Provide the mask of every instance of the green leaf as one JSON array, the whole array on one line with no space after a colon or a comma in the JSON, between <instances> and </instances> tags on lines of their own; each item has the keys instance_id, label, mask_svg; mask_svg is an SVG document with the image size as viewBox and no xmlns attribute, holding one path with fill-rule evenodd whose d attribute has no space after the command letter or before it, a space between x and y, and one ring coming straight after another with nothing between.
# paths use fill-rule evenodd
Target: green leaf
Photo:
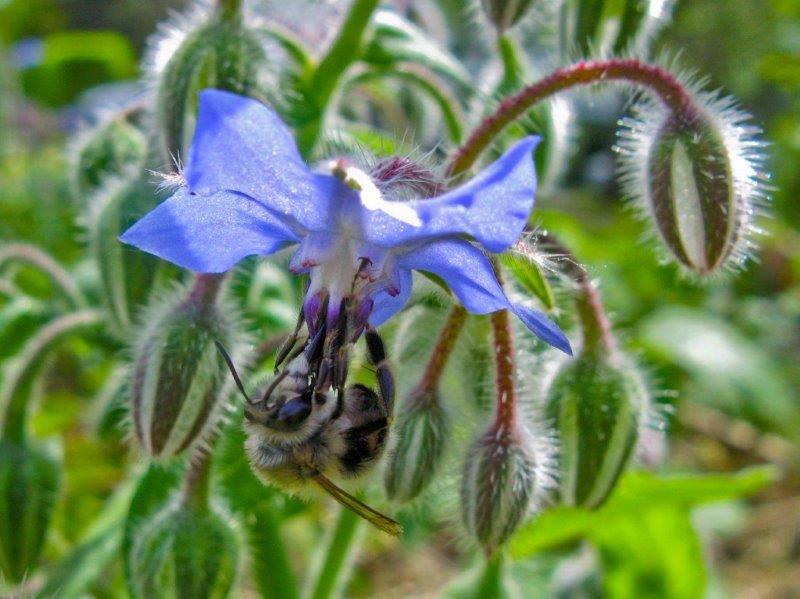
<instances>
[{"instance_id":1,"label":"green leaf","mask_svg":"<svg viewBox=\"0 0 800 599\"><path fill-rule=\"evenodd\" d=\"M621 479L614 493L604 506L595 511L578 508L560 507L546 511L523 527L510 540L511 554L516 557L526 557L545 549L553 548L584 538L591 538L599 531L613 529L617 521L622 521L636 514L666 507L678 507L687 512L693 507L701 504L733 499L754 493L776 480L776 470L771 467L756 467L733 474L696 475L682 474L659 477L645 472L630 472Z\"/></svg>"},{"instance_id":2,"label":"green leaf","mask_svg":"<svg viewBox=\"0 0 800 599\"><path fill-rule=\"evenodd\" d=\"M707 392L697 395L712 405L736 416L743 416L766 428L797 438L800 433L800 405L796 400L796 393L770 355L722 319L699 310L683 307L668 307L657 311L641 323L641 337L646 346L653 354L684 369Z\"/></svg>"},{"instance_id":3,"label":"green leaf","mask_svg":"<svg viewBox=\"0 0 800 599\"><path fill-rule=\"evenodd\" d=\"M137 60L131 44L123 35L110 31L66 31L48 35L43 39L42 58L40 63L22 73L23 84L27 94L50 106L60 106L73 100L77 94L100 83L131 78L137 73Z\"/></svg>"},{"instance_id":4,"label":"green leaf","mask_svg":"<svg viewBox=\"0 0 800 599\"><path fill-rule=\"evenodd\" d=\"M408 61L423 65L433 72L456 83L465 91L471 92L474 87L468 72L461 63L422 30L392 11L380 10L375 13L369 39L364 50L364 62L377 66L390 67L404 61Z\"/></svg>"},{"instance_id":5,"label":"green leaf","mask_svg":"<svg viewBox=\"0 0 800 599\"><path fill-rule=\"evenodd\" d=\"M551 311L556 307L555 297L551 288L540 266L534 261L518 254L508 253L500 254L500 264L509 271L509 272L525 291L532 294L540 300L546 310Z\"/></svg>"}]
</instances>

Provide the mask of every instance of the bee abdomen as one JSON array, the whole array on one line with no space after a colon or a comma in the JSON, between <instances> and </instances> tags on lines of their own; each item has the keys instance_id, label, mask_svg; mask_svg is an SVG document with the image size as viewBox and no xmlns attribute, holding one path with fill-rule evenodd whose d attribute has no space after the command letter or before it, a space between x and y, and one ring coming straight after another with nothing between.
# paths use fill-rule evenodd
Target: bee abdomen
<instances>
[{"instance_id":1,"label":"bee abdomen","mask_svg":"<svg viewBox=\"0 0 800 599\"><path fill-rule=\"evenodd\" d=\"M388 423L386 418L381 418L363 425L349 429L345 432L346 450L339 458L341 473L346 476L357 476L380 456L385 445L387 435Z\"/></svg>"}]
</instances>

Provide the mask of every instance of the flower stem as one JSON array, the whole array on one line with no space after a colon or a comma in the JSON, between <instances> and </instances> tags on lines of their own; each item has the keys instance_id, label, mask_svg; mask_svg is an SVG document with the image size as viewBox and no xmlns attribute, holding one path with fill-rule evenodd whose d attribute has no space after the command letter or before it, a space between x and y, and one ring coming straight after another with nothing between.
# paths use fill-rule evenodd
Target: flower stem
<instances>
[{"instance_id":1,"label":"flower stem","mask_svg":"<svg viewBox=\"0 0 800 599\"><path fill-rule=\"evenodd\" d=\"M515 429L517 411L516 406L515 371L513 337L508 310L501 310L491 314L491 322L494 340L494 349L496 376L496 404L495 425L497 429L509 432Z\"/></svg>"},{"instance_id":2,"label":"flower stem","mask_svg":"<svg viewBox=\"0 0 800 599\"><path fill-rule=\"evenodd\" d=\"M327 53L318 64L309 83L309 91L315 113L313 119L298 131L298 144L302 154L307 156L312 152L322 130L326 110L338 82L345 70L358 58L363 34L380 0L353 0L348 14L336 38Z\"/></svg>"},{"instance_id":3,"label":"flower stem","mask_svg":"<svg viewBox=\"0 0 800 599\"><path fill-rule=\"evenodd\" d=\"M537 242L551 252L560 256L563 261L563 271L579 285L574 297L576 309L580 322L584 339L584 351L596 351L606 353L615 351L617 347L616 340L611 331L611 324L605 312L599 293L592 283L586 270L580 265L572 251L560 240L551 233L543 232L536 235Z\"/></svg>"},{"instance_id":4,"label":"flower stem","mask_svg":"<svg viewBox=\"0 0 800 599\"><path fill-rule=\"evenodd\" d=\"M193 286L190 290L186 300L187 303L195 305L210 306L215 301L224 278L224 274L201 274L196 274Z\"/></svg>"},{"instance_id":5,"label":"flower stem","mask_svg":"<svg viewBox=\"0 0 800 599\"><path fill-rule=\"evenodd\" d=\"M560 69L502 101L495 112L483 120L468 139L453 156L447 170L448 176L457 176L467 171L498 134L508 125L524 114L538 102L558 92L577 86L612 81L623 81L642 86L650 90L665 104L678 114L692 114L696 111L691 96L676 78L667 70L659 66L644 63L637 59L614 58L606 60L583 61Z\"/></svg>"},{"instance_id":6,"label":"flower stem","mask_svg":"<svg viewBox=\"0 0 800 599\"><path fill-rule=\"evenodd\" d=\"M261 502L255 507L250 515L253 520L247 522L250 552L254 563L254 568L258 568L259 572L254 572L253 577L260 593L265 599L296 599L299 595L296 581L289 562L280 532L279 524L275 516L274 507L271 503Z\"/></svg>"},{"instance_id":7,"label":"flower stem","mask_svg":"<svg viewBox=\"0 0 800 599\"><path fill-rule=\"evenodd\" d=\"M211 448L214 440L210 438L208 447L199 446L191 457L184 481L184 486L182 492L182 504L196 512L204 512L208 507L210 488L210 479L212 456Z\"/></svg>"},{"instance_id":8,"label":"flower stem","mask_svg":"<svg viewBox=\"0 0 800 599\"><path fill-rule=\"evenodd\" d=\"M363 521L358 515L343 506L339 506L338 517L325 546L323 558L307 599L328 599L336 595L341 588L346 582L346 577L349 573L347 567L350 563L355 548L354 543Z\"/></svg>"},{"instance_id":9,"label":"flower stem","mask_svg":"<svg viewBox=\"0 0 800 599\"><path fill-rule=\"evenodd\" d=\"M242 0L216 0L217 8L222 19L227 20L232 20L240 18L241 14L241 8Z\"/></svg>"},{"instance_id":10,"label":"flower stem","mask_svg":"<svg viewBox=\"0 0 800 599\"><path fill-rule=\"evenodd\" d=\"M461 306L455 306L450 311L442 328L423 375L417 387L421 396L426 392L435 392L437 388L447 362L455 346L456 341L465 323L467 314L465 309Z\"/></svg>"}]
</instances>

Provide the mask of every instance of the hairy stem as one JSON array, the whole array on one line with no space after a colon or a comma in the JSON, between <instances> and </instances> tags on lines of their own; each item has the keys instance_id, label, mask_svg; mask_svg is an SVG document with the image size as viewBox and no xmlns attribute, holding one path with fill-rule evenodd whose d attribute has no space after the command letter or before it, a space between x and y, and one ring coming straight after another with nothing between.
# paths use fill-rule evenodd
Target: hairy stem
<instances>
[{"instance_id":1,"label":"hairy stem","mask_svg":"<svg viewBox=\"0 0 800 599\"><path fill-rule=\"evenodd\" d=\"M584 350L604 352L613 351L617 348L616 340L611 331L611 324L605 312L599 293L590 280L587 272L576 259L574 253L559 239L551 233L544 232L536 234L536 240L546 251L558 255L562 261L562 269L568 276L574 280L578 287L574 295L574 299L584 338Z\"/></svg>"},{"instance_id":2,"label":"hairy stem","mask_svg":"<svg viewBox=\"0 0 800 599\"><path fill-rule=\"evenodd\" d=\"M241 8L242 0L217 0L216 4L221 17L226 20L230 20L239 19L241 16Z\"/></svg>"},{"instance_id":3,"label":"hairy stem","mask_svg":"<svg viewBox=\"0 0 800 599\"><path fill-rule=\"evenodd\" d=\"M432 392L436 390L448 360L455 346L456 341L464 325L467 315L466 310L461 306L455 306L449 312L430 357L424 373L418 385L418 389L422 392Z\"/></svg>"},{"instance_id":4,"label":"hairy stem","mask_svg":"<svg viewBox=\"0 0 800 599\"><path fill-rule=\"evenodd\" d=\"M201 447L197 448L191 457L185 477L182 493L182 502L184 506L192 509L197 512L204 512L208 507L210 488L210 479L212 456L211 448ZM213 445L213 440L209 440L209 446Z\"/></svg>"},{"instance_id":5,"label":"hairy stem","mask_svg":"<svg viewBox=\"0 0 800 599\"><path fill-rule=\"evenodd\" d=\"M637 59L616 59L585 61L560 69L502 101L494 113L483 120L468 139L453 156L447 170L448 176L457 176L467 171L501 131L539 102L559 92L573 87L611 81L623 81L641 86L651 91L665 104L677 113L685 115L695 113L694 104L688 92L670 72L659 66L644 63Z\"/></svg>"},{"instance_id":6,"label":"hairy stem","mask_svg":"<svg viewBox=\"0 0 800 599\"><path fill-rule=\"evenodd\" d=\"M339 506L337 520L324 548L323 559L320 564L312 586L307 596L310 599L326 599L337 596L340 590L347 581L346 578L349 573L349 565L355 548L354 544L363 521L357 514L343 506Z\"/></svg>"},{"instance_id":7,"label":"hairy stem","mask_svg":"<svg viewBox=\"0 0 800 599\"><path fill-rule=\"evenodd\" d=\"M494 350L496 377L496 404L495 425L498 430L511 431L516 423L516 405L515 370L513 338L508 310L501 310L490 315L494 341Z\"/></svg>"},{"instance_id":8,"label":"hairy stem","mask_svg":"<svg viewBox=\"0 0 800 599\"><path fill-rule=\"evenodd\" d=\"M195 276L193 287L191 288L187 297L186 302L191 304L209 306L214 303L218 294L224 278L224 274L201 274Z\"/></svg>"},{"instance_id":9,"label":"hairy stem","mask_svg":"<svg viewBox=\"0 0 800 599\"><path fill-rule=\"evenodd\" d=\"M250 551L254 562L254 568L261 570L253 573L253 577L260 593L266 599L297 599L299 594L296 580L290 565L273 505L262 501L250 514L252 521L248 521L247 525Z\"/></svg>"}]
</instances>

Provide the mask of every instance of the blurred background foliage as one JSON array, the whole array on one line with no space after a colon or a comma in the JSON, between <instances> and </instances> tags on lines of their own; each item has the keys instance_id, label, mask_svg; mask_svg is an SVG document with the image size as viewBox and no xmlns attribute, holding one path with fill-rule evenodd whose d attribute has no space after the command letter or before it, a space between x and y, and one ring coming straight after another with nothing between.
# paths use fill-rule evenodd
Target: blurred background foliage
<instances>
[{"instance_id":1,"label":"blurred background foliage","mask_svg":"<svg viewBox=\"0 0 800 599\"><path fill-rule=\"evenodd\" d=\"M617 597L690 597L707 583L707 596L800 597L800 480L797 442L800 437L800 105L800 4L794 0L683 0L657 44L668 51L681 48L681 61L736 97L766 131L774 187L772 216L761 223L766 232L758 258L736 279L699 286L678 277L642 239L644 226L622 209L613 173L615 125L624 102L579 95L580 123L564 186L539 198L538 220L559 232L602 283L604 297L619 334L651 367L650 376L672 410L669 457L663 471L732 472L764 462L777 466L777 477L757 471L691 489L632 475L592 522L583 514L551 512L522 531L512 546L515 577L522 589L549 588L558 597L597 596L596 553L570 544L575 538L592 537L606 567L606 591ZM68 138L91 112L98 85L111 95L136 75L146 38L180 1L0 0L0 240L36 243L86 281L85 289L99 291L90 266L80 261L87 240L71 190ZM62 439L65 483L43 555L58 589L59 574L93 597L116 597L126 592L121 562L113 556L123 534L117 525L133 490L126 480L129 450L114 418L116 389L104 387L113 345L69 339L48 362L34 427L37 437ZM404 520L408 532L401 546L371 534L347 590L348 596L432 596L453 579L450 597L471 584L457 540L425 516L424 505ZM1 264L3 284L24 290L22 297L0 288L0 361L14 356L37 327L70 308L49 280L35 269ZM310 550L323 530L300 514L325 507L302 504L259 486L233 494L264 506L265 527L279 520L289 532L291 560ZM264 330L283 331L292 321L281 295L270 290L259 310ZM266 266L264 284L291 294L291 285ZM86 574L86 586L69 577L78 569ZM69 551L87 539L85 555ZM730 500L757 491L752 500ZM242 592L256 593L257 580ZM241 451L232 440L228 451Z\"/></svg>"}]
</instances>

